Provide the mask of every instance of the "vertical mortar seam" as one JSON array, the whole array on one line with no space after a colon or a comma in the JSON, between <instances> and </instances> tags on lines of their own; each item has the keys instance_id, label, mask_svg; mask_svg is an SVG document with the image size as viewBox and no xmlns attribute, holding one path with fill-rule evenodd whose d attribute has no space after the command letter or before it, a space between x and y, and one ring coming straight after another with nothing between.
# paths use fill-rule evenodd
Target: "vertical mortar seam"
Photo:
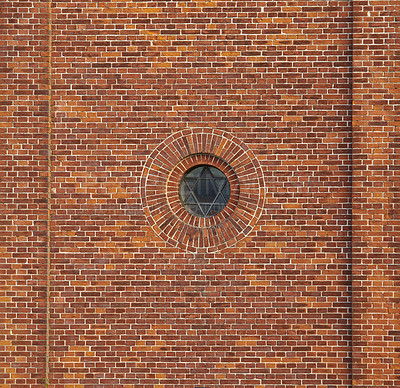
<instances>
[{"instance_id":1,"label":"vertical mortar seam","mask_svg":"<svg viewBox=\"0 0 400 388\"><path fill-rule=\"evenodd\" d=\"M46 339L45 362L45 386L49 386L50 370L50 294L51 276L50 278L51 262L51 199L52 157L52 0L48 0L48 5L48 82L48 144L47 150L48 154L47 167L47 242L46 273Z\"/></svg>"},{"instance_id":2,"label":"vertical mortar seam","mask_svg":"<svg viewBox=\"0 0 400 388\"><path fill-rule=\"evenodd\" d=\"M354 372L353 368L354 362L353 333L353 317L354 311L353 288L353 223L353 211L354 199L353 195L354 189L354 146L353 142L354 136L353 115L354 101L354 2L351 0L351 50L350 73L351 78L350 89L351 95L350 93L351 102L350 106L351 122L351 171L350 203L351 205L350 218L350 287L350 357L350 374L351 388L354 384Z\"/></svg>"}]
</instances>

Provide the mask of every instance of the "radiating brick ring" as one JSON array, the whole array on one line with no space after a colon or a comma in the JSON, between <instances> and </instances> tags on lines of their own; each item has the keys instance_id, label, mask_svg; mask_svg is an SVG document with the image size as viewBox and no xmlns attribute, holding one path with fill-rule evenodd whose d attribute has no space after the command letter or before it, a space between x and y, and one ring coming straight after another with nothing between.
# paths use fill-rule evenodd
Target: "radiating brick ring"
<instances>
[{"instance_id":1,"label":"radiating brick ring","mask_svg":"<svg viewBox=\"0 0 400 388\"><path fill-rule=\"evenodd\" d=\"M150 155L144 167L141 180L141 192L143 208L148 221L156 233L170 244L192 252L211 252L231 246L248 235L256 224L263 210L264 184L262 170L253 152L242 142L230 133L214 129L194 129L177 132L170 136L157 147ZM219 213L211 217L198 217L189 213L183 206L179 198L179 184L185 172L196 165L209 165L217 168L224 173L230 184L231 194L226 207Z\"/></svg>"}]
</instances>

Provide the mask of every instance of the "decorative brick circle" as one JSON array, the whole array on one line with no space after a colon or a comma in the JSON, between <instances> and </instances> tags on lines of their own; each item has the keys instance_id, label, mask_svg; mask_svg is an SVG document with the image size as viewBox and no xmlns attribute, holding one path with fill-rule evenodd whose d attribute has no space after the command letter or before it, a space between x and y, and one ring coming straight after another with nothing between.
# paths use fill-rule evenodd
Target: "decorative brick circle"
<instances>
[{"instance_id":1,"label":"decorative brick circle","mask_svg":"<svg viewBox=\"0 0 400 388\"><path fill-rule=\"evenodd\" d=\"M177 132L170 136L155 149L148 159L144 167L141 182L141 192L144 212L150 224L157 234L170 244L192 252L211 252L231 246L243 238L252 230L259 218L263 209L264 187L264 182L261 168L253 152L242 142L231 134L220 130L195 129ZM185 172L195 166L204 164L214 166L223 172L229 180L231 194L228 203L222 211L211 217L198 217L191 214L184 208L179 198L179 184Z\"/></svg>"}]
</instances>

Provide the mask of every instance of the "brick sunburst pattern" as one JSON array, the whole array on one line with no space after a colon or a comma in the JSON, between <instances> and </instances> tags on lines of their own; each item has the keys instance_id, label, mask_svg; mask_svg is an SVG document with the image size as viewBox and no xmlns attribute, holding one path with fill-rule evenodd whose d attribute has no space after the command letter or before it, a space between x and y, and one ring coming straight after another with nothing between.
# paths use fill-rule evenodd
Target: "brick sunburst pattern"
<instances>
[{"instance_id":1,"label":"brick sunburst pattern","mask_svg":"<svg viewBox=\"0 0 400 388\"><path fill-rule=\"evenodd\" d=\"M177 246L185 250L196 252L211 252L225 248L234 244L249 234L257 222L262 212L265 186L261 168L253 152L242 142L228 132L212 129L190 129L175 133L169 137L154 150L148 159L144 167L141 182L141 192L144 211L148 221L159 236L172 245ZM182 205L179 199L179 184L185 171L192 167L201 164L206 164L214 166L221 170L228 178L231 188L231 195L228 203L223 211L212 217L202 218L189 214Z\"/></svg>"}]
</instances>

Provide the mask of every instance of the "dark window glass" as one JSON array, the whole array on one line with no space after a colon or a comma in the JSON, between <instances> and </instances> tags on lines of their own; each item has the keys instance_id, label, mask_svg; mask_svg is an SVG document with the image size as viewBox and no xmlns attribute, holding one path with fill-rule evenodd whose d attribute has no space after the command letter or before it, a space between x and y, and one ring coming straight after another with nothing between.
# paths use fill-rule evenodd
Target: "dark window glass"
<instances>
[{"instance_id":1,"label":"dark window glass","mask_svg":"<svg viewBox=\"0 0 400 388\"><path fill-rule=\"evenodd\" d=\"M228 179L223 172L213 166L205 165L199 165L187 171L184 175L180 183L179 192L180 200L187 211L194 215L201 217L211 217L222 211L228 202L230 195L230 187Z\"/></svg>"}]
</instances>

